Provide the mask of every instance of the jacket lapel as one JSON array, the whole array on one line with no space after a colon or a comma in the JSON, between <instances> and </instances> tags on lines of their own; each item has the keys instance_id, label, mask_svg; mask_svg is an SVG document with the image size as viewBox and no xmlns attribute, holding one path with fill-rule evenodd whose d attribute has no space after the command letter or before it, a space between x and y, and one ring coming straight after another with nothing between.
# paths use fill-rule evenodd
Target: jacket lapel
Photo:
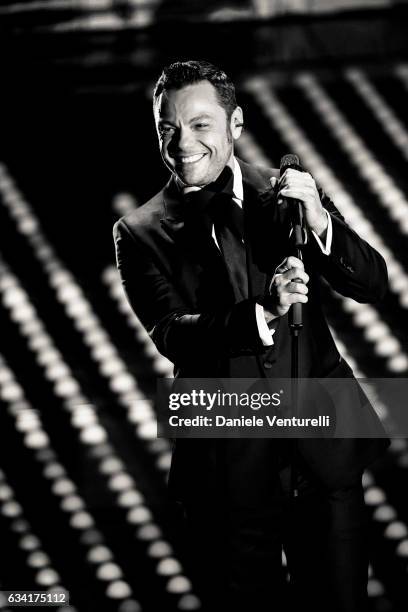
<instances>
[{"instance_id":1,"label":"jacket lapel","mask_svg":"<svg viewBox=\"0 0 408 612\"><path fill-rule=\"evenodd\" d=\"M233 302L233 288L230 283L226 266L223 258L211 236L211 228L206 226L206 221L200 211L190 207L180 197L180 192L172 177L162 192L163 208L163 215L160 221L161 228L173 245L171 252L173 273L176 277L183 291L187 292L194 305L200 305L205 307L213 304L215 295L219 304Z\"/></svg>"},{"instance_id":2,"label":"jacket lapel","mask_svg":"<svg viewBox=\"0 0 408 612\"><path fill-rule=\"evenodd\" d=\"M199 256L204 246L207 255L207 250L212 241L208 239L211 234L211 229L208 222L208 216L204 214L204 211L184 201L177 186L174 178L172 177L167 184L162 193L164 214L160 221L161 226L167 234L177 245L190 252L190 255Z\"/></svg>"}]
</instances>

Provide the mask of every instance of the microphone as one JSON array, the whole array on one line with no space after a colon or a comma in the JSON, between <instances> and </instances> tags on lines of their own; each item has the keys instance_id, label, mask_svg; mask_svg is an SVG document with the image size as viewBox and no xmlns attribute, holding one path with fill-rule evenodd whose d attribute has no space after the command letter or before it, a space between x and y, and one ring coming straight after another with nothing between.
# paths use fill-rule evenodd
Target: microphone
<instances>
[{"instance_id":1,"label":"microphone","mask_svg":"<svg viewBox=\"0 0 408 612\"><path fill-rule=\"evenodd\" d=\"M304 221L303 208L301 201L294 198L285 198L285 202L288 208L290 221L292 232L292 238L295 249L295 253L298 259L302 260L302 248L305 243L306 233L306 229ZM293 303L289 311L289 324L294 334L297 334L303 326L302 317L302 303ZM281 158L280 167L280 177L289 168L304 172L297 155L291 154L286 154ZM293 282L302 282L300 279L296 278Z\"/></svg>"},{"instance_id":2,"label":"microphone","mask_svg":"<svg viewBox=\"0 0 408 612\"><path fill-rule=\"evenodd\" d=\"M303 208L302 204L299 200L292 198L285 198L284 200L288 209L289 213L290 222L292 230L292 237L295 248L301 248L305 242L305 235L306 231L304 221ZM280 165L280 176L282 176L287 169L293 169L304 172L300 162L298 156L293 154L286 154L281 158Z\"/></svg>"}]
</instances>

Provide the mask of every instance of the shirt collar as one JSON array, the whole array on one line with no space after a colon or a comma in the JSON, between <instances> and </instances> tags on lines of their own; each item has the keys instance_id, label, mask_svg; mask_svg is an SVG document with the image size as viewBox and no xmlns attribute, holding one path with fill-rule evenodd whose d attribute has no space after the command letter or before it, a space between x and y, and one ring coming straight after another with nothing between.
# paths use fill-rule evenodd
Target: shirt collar
<instances>
[{"instance_id":1,"label":"shirt collar","mask_svg":"<svg viewBox=\"0 0 408 612\"><path fill-rule=\"evenodd\" d=\"M233 179L233 197L241 201L243 200L243 183L242 172L240 166L235 157L233 159L234 164L233 173L234 178Z\"/></svg>"}]
</instances>

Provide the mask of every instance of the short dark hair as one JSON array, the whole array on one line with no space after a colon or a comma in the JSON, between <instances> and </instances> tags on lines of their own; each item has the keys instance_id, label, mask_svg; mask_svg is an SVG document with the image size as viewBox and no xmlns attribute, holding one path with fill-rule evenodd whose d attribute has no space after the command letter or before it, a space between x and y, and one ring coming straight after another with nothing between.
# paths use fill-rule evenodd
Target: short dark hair
<instances>
[{"instance_id":1,"label":"short dark hair","mask_svg":"<svg viewBox=\"0 0 408 612\"><path fill-rule=\"evenodd\" d=\"M208 81L214 86L219 103L225 109L228 121L237 106L235 90L235 86L226 73L212 64L206 61L188 60L190 61L176 62L164 68L155 86L153 96L153 105L156 106L158 98L164 90L177 89L202 81Z\"/></svg>"}]
</instances>

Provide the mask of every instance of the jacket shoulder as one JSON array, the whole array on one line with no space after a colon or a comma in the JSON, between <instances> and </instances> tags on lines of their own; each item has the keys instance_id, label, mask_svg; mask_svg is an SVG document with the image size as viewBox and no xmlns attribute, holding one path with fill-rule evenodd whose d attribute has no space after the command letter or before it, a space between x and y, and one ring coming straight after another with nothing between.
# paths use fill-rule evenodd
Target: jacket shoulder
<instances>
[{"instance_id":1,"label":"jacket shoulder","mask_svg":"<svg viewBox=\"0 0 408 612\"><path fill-rule=\"evenodd\" d=\"M251 163L251 164L245 162L237 158L239 164L242 172L244 182L250 183L260 191L270 189L271 185L270 178L279 178L280 174L280 170L279 169L256 164Z\"/></svg>"},{"instance_id":2,"label":"jacket shoulder","mask_svg":"<svg viewBox=\"0 0 408 612\"><path fill-rule=\"evenodd\" d=\"M160 220L163 216L163 190L161 190L148 201L134 210L120 218L114 225L114 235L121 231L121 229L126 229L128 232L137 234L148 228L150 229L156 225L160 226Z\"/></svg>"}]
</instances>

